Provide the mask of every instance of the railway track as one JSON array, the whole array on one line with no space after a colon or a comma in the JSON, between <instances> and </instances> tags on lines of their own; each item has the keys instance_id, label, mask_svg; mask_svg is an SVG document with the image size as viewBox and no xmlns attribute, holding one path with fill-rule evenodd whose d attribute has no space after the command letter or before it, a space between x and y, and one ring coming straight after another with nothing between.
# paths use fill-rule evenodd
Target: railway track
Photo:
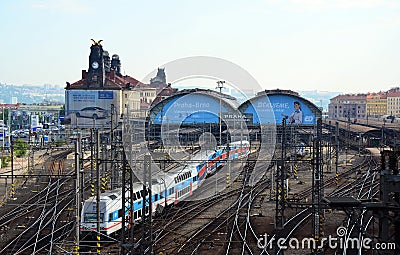
<instances>
[{"instance_id":1,"label":"railway track","mask_svg":"<svg viewBox=\"0 0 400 255\"><path fill-rule=\"evenodd\" d=\"M162 252L168 254L186 254L204 239L203 233L213 233L219 229L228 222L231 218L226 215L235 208L239 202L241 194L243 194L243 181L247 179L246 174L242 173L237 181L232 183L230 189L204 200L186 204L182 204L182 208L178 213L172 217L166 217L169 221L165 227L155 231L157 233L153 247L155 252ZM250 155L249 160L244 167L244 172L248 170L254 162L251 160L256 155ZM214 231L209 230L214 228Z\"/></svg>"},{"instance_id":2,"label":"railway track","mask_svg":"<svg viewBox=\"0 0 400 255\"><path fill-rule=\"evenodd\" d=\"M222 204L216 195L212 200L214 201L203 201L197 205L209 216L202 216L188 212L187 214L190 218L183 223L178 218L169 220L172 226L179 225L178 229L164 236L159 236L153 247L155 252L159 252L165 254L203 254L204 250L213 249L213 253L218 254L223 254L228 250L231 255L236 253L230 253L236 249L234 244L238 243L238 239L237 234L241 232L236 229L241 227L241 223L239 223L239 219L243 210L248 212L257 195L268 188L270 183L270 179L265 177L260 180L257 185L251 186L248 185L252 171L256 162L257 155L253 154L249 158L241 174L241 178L236 183L235 189L223 195L224 196L230 195L230 199L225 199ZM243 246L248 247L247 242L245 241ZM210 217L211 212L215 215ZM242 247L243 242L241 242L240 247ZM206 203L213 203L210 205ZM244 248L248 250L251 248Z\"/></svg>"},{"instance_id":3,"label":"railway track","mask_svg":"<svg viewBox=\"0 0 400 255\"><path fill-rule=\"evenodd\" d=\"M269 250L257 248L257 240L260 234L255 231L251 221L251 209L255 201L261 193L270 187L270 179L263 177L257 185L251 187L246 183L256 162L250 157L239 179L228 189L205 200L184 202L167 209L167 213L153 220L153 251L157 254L202 254L212 250L214 254L271 254ZM74 223L71 201L72 193L68 193L67 189L74 190L63 178L50 178L46 186L23 203L3 215L0 219L0 227L3 231L0 237L0 254L51 254L56 251L71 250L72 243L70 238ZM358 198L370 198L376 195L376 190L378 186L376 171L372 170L360 171L365 174L360 174L350 182L344 183L329 194L339 196L351 193L358 194ZM288 238L307 223L312 213L309 207L292 216L286 223L283 230L275 233L273 237L284 237ZM372 169L373 160L366 157L362 162L342 173L340 177L344 179L362 168ZM111 238L104 245L102 251L111 254L119 253L119 240ZM61 160L55 163L50 161L47 168L51 174L58 175L64 172L64 166ZM82 254L93 252L94 243L86 243L87 247L81 246ZM325 179L324 188L335 184L335 178ZM298 196L307 196L311 195L311 189L307 188L300 192ZM14 228L10 227L12 220L20 222ZM349 221L348 228L354 227L354 223ZM365 216L365 221L372 221L369 217ZM64 223L59 226L57 222Z\"/></svg>"},{"instance_id":4,"label":"railway track","mask_svg":"<svg viewBox=\"0 0 400 255\"><path fill-rule=\"evenodd\" d=\"M259 237L255 232L250 219L251 218L250 211L251 203L249 203L248 210L238 217L236 217L232 228L237 230L231 232L232 237L234 232L237 239L229 239L228 245L221 251L215 254L275 254L281 251L275 244L269 244L263 249L261 249L255 245ZM356 173L362 172L365 174L360 174L350 183L346 183L338 187L332 194L346 195L350 192L359 194L359 198L370 198L377 194L376 190L379 184L375 179L377 172L370 169L376 169L376 163L372 157L366 157L366 158L350 169L349 169L342 173L341 177L344 178ZM312 209L311 205L305 206L305 208L295 214L285 222L283 229L275 232L276 233L270 235L270 240L282 238L287 241L299 230L306 226L311 218L312 214ZM325 187L331 186L335 182L335 178L325 179L324 186ZM301 192L302 197L311 195L312 189L308 188ZM204 249L202 252L206 253L207 249ZM204 254L200 252L199 254Z\"/></svg>"},{"instance_id":5,"label":"railway track","mask_svg":"<svg viewBox=\"0 0 400 255\"><path fill-rule=\"evenodd\" d=\"M361 162L349 168L342 172L338 175L339 179L344 180L349 176L353 174L361 169L368 167L372 160L371 157L364 157ZM310 186L303 190L294 194L293 193L293 198L289 199L290 200L297 201L305 198L310 196L312 192L312 187ZM331 186L336 185L336 180L335 176L330 178L326 179L325 178L323 186L324 188L331 187Z\"/></svg>"},{"instance_id":6,"label":"railway track","mask_svg":"<svg viewBox=\"0 0 400 255\"><path fill-rule=\"evenodd\" d=\"M0 220L1 238L0 254L52 254L53 250L53 244L60 241L69 234L73 224L73 214L71 211L73 201L71 198L73 191L71 178L65 177L60 178L54 173L54 168L49 168L46 177L37 175L27 180L25 186L18 189L18 199L14 200L10 200L7 204L0 208L1 214ZM59 169L58 173L64 173L63 162L66 156L69 152L65 151L58 154L54 155L48 160L47 165L58 165ZM29 188L34 188L35 193Z\"/></svg>"}]
</instances>

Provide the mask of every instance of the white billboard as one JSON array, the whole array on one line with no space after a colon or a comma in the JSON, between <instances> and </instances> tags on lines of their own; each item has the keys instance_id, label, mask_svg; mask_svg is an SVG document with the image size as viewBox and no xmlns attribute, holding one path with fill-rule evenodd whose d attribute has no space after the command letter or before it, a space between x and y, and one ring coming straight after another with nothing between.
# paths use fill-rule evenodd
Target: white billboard
<instances>
[{"instance_id":1,"label":"white billboard","mask_svg":"<svg viewBox=\"0 0 400 255\"><path fill-rule=\"evenodd\" d=\"M38 115L31 115L31 127L34 128L39 126L39 120Z\"/></svg>"},{"instance_id":2,"label":"white billboard","mask_svg":"<svg viewBox=\"0 0 400 255\"><path fill-rule=\"evenodd\" d=\"M111 113L111 105L119 106L119 91L109 90L66 90L66 117L71 119L71 126L79 128L103 128L110 127Z\"/></svg>"}]
</instances>

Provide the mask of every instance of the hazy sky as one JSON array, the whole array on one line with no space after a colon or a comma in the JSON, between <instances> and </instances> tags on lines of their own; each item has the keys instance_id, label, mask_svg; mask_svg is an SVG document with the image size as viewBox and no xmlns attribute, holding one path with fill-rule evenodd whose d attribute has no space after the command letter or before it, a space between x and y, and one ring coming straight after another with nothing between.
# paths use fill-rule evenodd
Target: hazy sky
<instances>
[{"instance_id":1,"label":"hazy sky","mask_svg":"<svg viewBox=\"0 0 400 255\"><path fill-rule=\"evenodd\" d=\"M0 45L1 50L0 73L0 82L10 84L28 84L41 85L46 83L65 85L66 81L73 82L81 79L81 69L88 69L88 60L91 43L90 39L103 40L102 45L111 54L118 54L121 60L123 72L139 79L143 78L154 69L176 59L193 56L210 56L229 60L245 69L266 89L318 90L325 91L361 92L385 90L400 85L400 0L306 0L196 1L173 0L165 1L147 1L115 0L111 1L47 0L0 1L1 30Z\"/></svg>"}]
</instances>

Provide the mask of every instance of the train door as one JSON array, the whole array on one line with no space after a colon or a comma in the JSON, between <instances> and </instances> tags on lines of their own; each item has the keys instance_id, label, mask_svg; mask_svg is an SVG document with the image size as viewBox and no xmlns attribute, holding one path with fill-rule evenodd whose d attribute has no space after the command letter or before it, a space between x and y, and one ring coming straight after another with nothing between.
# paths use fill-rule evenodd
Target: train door
<instances>
[{"instance_id":1,"label":"train door","mask_svg":"<svg viewBox=\"0 0 400 255\"><path fill-rule=\"evenodd\" d=\"M179 202L178 197L178 187L175 191L175 204L177 204Z\"/></svg>"}]
</instances>

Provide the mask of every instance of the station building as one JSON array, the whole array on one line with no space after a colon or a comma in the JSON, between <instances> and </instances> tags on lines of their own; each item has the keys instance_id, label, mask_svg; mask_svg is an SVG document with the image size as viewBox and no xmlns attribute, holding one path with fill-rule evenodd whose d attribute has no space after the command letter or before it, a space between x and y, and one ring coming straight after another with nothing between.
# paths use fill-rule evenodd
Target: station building
<instances>
[{"instance_id":1,"label":"station building","mask_svg":"<svg viewBox=\"0 0 400 255\"><path fill-rule=\"evenodd\" d=\"M67 82L65 91L66 114L72 127L83 128L105 128L110 127L111 117L115 118L114 121L119 122L124 114L129 113L134 118L139 119L143 119L147 116L149 109L153 102L161 100L158 95L166 96L176 92L176 89L171 88L166 82L164 69L159 69L156 77L151 80L150 84L145 84L130 76L121 74L121 62L119 56L115 54L110 58L109 53L102 48L101 41L94 41L90 48L89 62L89 66L87 70L82 70L82 76L80 80L72 83Z\"/></svg>"},{"instance_id":2,"label":"station building","mask_svg":"<svg viewBox=\"0 0 400 255\"><path fill-rule=\"evenodd\" d=\"M194 89L187 89L180 92L159 102L151 108L147 127L148 135L147 139L156 143L156 147L168 147L169 143L173 144L190 145L190 143L204 143L204 133L209 133L217 140L216 144L220 145L244 139L254 142L259 142L263 139L268 142L275 143L276 135L276 127L281 125L283 121L297 130L304 129L313 129L316 125L316 119L322 116L321 110L311 102L299 96L296 92L285 90L268 90L260 92L254 97L241 104L235 98L225 94L210 90Z\"/></svg>"}]
</instances>

